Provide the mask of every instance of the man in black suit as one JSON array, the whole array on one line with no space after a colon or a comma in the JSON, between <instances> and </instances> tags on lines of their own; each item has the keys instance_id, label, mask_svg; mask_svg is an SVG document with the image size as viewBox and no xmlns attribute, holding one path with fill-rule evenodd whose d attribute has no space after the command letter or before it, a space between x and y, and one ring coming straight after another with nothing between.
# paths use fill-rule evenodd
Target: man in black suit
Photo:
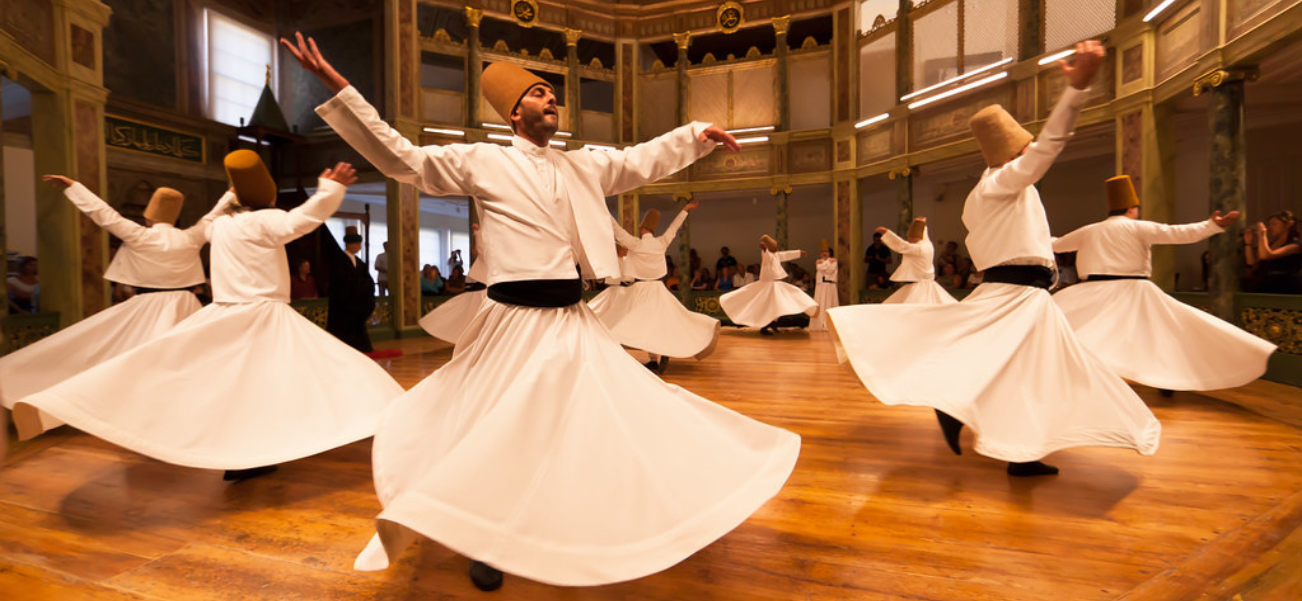
<instances>
[{"instance_id":1,"label":"man in black suit","mask_svg":"<svg viewBox=\"0 0 1302 601\"><path fill-rule=\"evenodd\" d=\"M326 231L321 231L321 251L329 269L327 330L345 343L364 353L370 353L373 349L369 336L367 323L375 308L374 283L366 262L356 255L362 248L362 237L355 226L347 226L344 238L344 249L340 249L332 236Z\"/></svg>"}]
</instances>

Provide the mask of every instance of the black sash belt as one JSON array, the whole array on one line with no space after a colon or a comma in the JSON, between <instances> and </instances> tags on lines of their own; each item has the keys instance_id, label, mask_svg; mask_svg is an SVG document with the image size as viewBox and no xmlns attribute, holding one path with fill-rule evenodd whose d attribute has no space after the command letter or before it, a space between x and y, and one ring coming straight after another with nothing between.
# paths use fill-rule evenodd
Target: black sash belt
<instances>
[{"instance_id":1,"label":"black sash belt","mask_svg":"<svg viewBox=\"0 0 1302 601\"><path fill-rule=\"evenodd\" d=\"M985 270L982 282L987 283L1000 283L1049 289L1053 283L1053 272L1049 267L1039 266L1001 265Z\"/></svg>"},{"instance_id":2,"label":"black sash belt","mask_svg":"<svg viewBox=\"0 0 1302 601\"><path fill-rule=\"evenodd\" d=\"M825 278L820 278L823 284L824 283L832 283L834 284L838 282L835 280L828 280Z\"/></svg>"},{"instance_id":3,"label":"black sash belt","mask_svg":"<svg viewBox=\"0 0 1302 601\"><path fill-rule=\"evenodd\" d=\"M565 280L529 280L498 283L488 287L487 297L497 302L520 306L544 308L557 308L572 305L582 300L582 281L578 279L567 279Z\"/></svg>"},{"instance_id":4,"label":"black sash belt","mask_svg":"<svg viewBox=\"0 0 1302 601\"><path fill-rule=\"evenodd\" d=\"M1122 280L1148 280L1149 276L1131 275L1117 275L1097 274L1093 274L1087 277L1086 281L1099 281Z\"/></svg>"},{"instance_id":5,"label":"black sash belt","mask_svg":"<svg viewBox=\"0 0 1302 601\"><path fill-rule=\"evenodd\" d=\"M633 285L635 283L641 280L637 280L635 281L623 281L619 282L619 286L622 287L629 287Z\"/></svg>"},{"instance_id":6,"label":"black sash belt","mask_svg":"<svg viewBox=\"0 0 1302 601\"><path fill-rule=\"evenodd\" d=\"M140 287L135 287L136 294L144 294L164 292L188 292L192 289L188 288L162 289Z\"/></svg>"},{"instance_id":7,"label":"black sash belt","mask_svg":"<svg viewBox=\"0 0 1302 601\"><path fill-rule=\"evenodd\" d=\"M466 292L472 292L484 290L488 287L484 283L480 282L474 282L470 283L467 283L465 289Z\"/></svg>"}]
</instances>

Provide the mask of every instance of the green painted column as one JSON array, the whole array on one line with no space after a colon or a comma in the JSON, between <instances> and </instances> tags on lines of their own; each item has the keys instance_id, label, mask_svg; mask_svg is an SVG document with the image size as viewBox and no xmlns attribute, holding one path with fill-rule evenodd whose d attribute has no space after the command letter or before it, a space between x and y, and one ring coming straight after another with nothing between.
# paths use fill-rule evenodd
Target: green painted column
<instances>
[{"instance_id":1,"label":"green painted column","mask_svg":"<svg viewBox=\"0 0 1302 601\"><path fill-rule=\"evenodd\" d=\"M788 250L789 240L789 197L792 189L788 184L771 187L770 193L774 196L776 206L775 219L775 232L774 237L781 250Z\"/></svg>"},{"instance_id":2,"label":"green painted column","mask_svg":"<svg viewBox=\"0 0 1302 601\"><path fill-rule=\"evenodd\" d=\"M676 113L677 123L682 126L690 121L688 102L689 82L687 73L688 61L689 32L673 34L678 51L676 66L677 70L677 90Z\"/></svg>"},{"instance_id":3,"label":"green painted column","mask_svg":"<svg viewBox=\"0 0 1302 601\"><path fill-rule=\"evenodd\" d=\"M896 182L898 213L896 231L902 235L906 232L911 225L914 218L913 197L913 180L917 170L908 167L889 172L888 177Z\"/></svg>"},{"instance_id":4,"label":"green painted column","mask_svg":"<svg viewBox=\"0 0 1302 601\"><path fill-rule=\"evenodd\" d=\"M1027 60L1045 52L1044 43L1043 20L1043 0L1018 0L1018 21L1019 25L1018 46L1018 60Z\"/></svg>"},{"instance_id":5,"label":"green painted column","mask_svg":"<svg viewBox=\"0 0 1302 601\"><path fill-rule=\"evenodd\" d=\"M1209 122L1211 133L1211 148L1209 170L1209 202L1211 211L1245 211L1246 145L1244 115L1245 86L1242 77L1233 80L1223 79L1209 90ZM1234 294L1239 291L1244 268L1244 259L1240 250L1242 243L1242 223L1246 220L1242 218L1223 233L1209 239L1210 260L1209 293L1214 315L1235 323Z\"/></svg>"},{"instance_id":6,"label":"green painted column","mask_svg":"<svg viewBox=\"0 0 1302 601\"><path fill-rule=\"evenodd\" d=\"M467 54L466 77L467 127L478 128L482 122L480 111L480 79L482 71L480 36L480 22L482 18L482 10L465 6L465 11L469 32L466 42L468 50Z\"/></svg>"},{"instance_id":7,"label":"green painted column","mask_svg":"<svg viewBox=\"0 0 1302 601\"><path fill-rule=\"evenodd\" d=\"M772 24L775 30L776 38L775 56L776 60L775 79L777 90L777 104L778 118L777 131L790 131L790 91L788 61L789 48L788 43L788 33L790 22L790 16L774 17Z\"/></svg>"},{"instance_id":8,"label":"green painted column","mask_svg":"<svg viewBox=\"0 0 1302 601\"><path fill-rule=\"evenodd\" d=\"M577 53L577 44L581 36L581 30L565 28L564 32L567 48L566 102L572 139L583 139L581 92L578 54Z\"/></svg>"},{"instance_id":9,"label":"green painted column","mask_svg":"<svg viewBox=\"0 0 1302 601\"><path fill-rule=\"evenodd\" d=\"M679 243L679 259L678 268L680 281L678 295L681 302L688 304L691 293L691 286L694 275L691 270L690 261L691 239L690 235L691 227L691 221L690 216L683 224L676 235ZM693 196L690 192L674 194L674 199L681 210L681 206L692 200ZM675 216L665 215L661 219L671 219Z\"/></svg>"}]
</instances>

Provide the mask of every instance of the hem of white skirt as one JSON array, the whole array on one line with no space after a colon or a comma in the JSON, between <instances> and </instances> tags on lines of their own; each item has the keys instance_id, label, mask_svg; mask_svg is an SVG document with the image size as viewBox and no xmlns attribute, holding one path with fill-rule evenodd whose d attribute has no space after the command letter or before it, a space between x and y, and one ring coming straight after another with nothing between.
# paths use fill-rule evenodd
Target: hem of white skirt
<instances>
[{"instance_id":1,"label":"hem of white skirt","mask_svg":"<svg viewBox=\"0 0 1302 601\"><path fill-rule=\"evenodd\" d=\"M497 524L449 506L415 491L399 495L376 520L394 523L435 541L467 557L490 564L506 573L554 586L597 586L636 579L668 569L735 529L782 489L794 468L800 450L800 437L783 432L785 443L775 448L762 468L743 486L705 512L700 513L657 537L614 547L595 545L580 549L550 544L546 541L523 538L517 533L505 531ZM359 557L354 569L377 570L386 568L393 559L380 545L370 545L362 554L381 553L387 557ZM509 540L504 550L500 542L484 542Z\"/></svg>"}]
</instances>

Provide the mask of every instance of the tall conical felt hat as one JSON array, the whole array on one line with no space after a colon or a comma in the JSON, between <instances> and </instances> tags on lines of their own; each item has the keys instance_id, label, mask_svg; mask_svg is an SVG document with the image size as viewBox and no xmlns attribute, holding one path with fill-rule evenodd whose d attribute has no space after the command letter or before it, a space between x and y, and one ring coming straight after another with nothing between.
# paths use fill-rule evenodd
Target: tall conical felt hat
<instances>
[{"instance_id":1,"label":"tall conical felt hat","mask_svg":"<svg viewBox=\"0 0 1302 601\"><path fill-rule=\"evenodd\" d=\"M224 160L226 172L240 204L253 209L267 208L274 205L277 194L277 187L261 158L256 152L244 148L229 153Z\"/></svg>"},{"instance_id":2,"label":"tall conical felt hat","mask_svg":"<svg viewBox=\"0 0 1302 601\"><path fill-rule=\"evenodd\" d=\"M983 108L970 118L969 126L977 141L987 165L992 167L1000 166L1014 158L1034 140L1034 136L1024 129L1002 106L995 104Z\"/></svg>"},{"instance_id":3,"label":"tall conical felt hat","mask_svg":"<svg viewBox=\"0 0 1302 601\"><path fill-rule=\"evenodd\" d=\"M503 61L491 63L483 72L481 78L483 94L493 108L507 123L511 122L510 115L524 94L532 87L539 84L551 87L545 80L517 65Z\"/></svg>"},{"instance_id":4,"label":"tall conical felt hat","mask_svg":"<svg viewBox=\"0 0 1302 601\"><path fill-rule=\"evenodd\" d=\"M345 243L359 243L363 241L363 237L359 234L357 226L346 226L343 239Z\"/></svg>"},{"instance_id":5,"label":"tall conical felt hat","mask_svg":"<svg viewBox=\"0 0 1302 601\"><path fill-rule=\"evenodd\" d=\"M767 235L762 235L760 239L761 244L770 252L777 252L778 248L777 241Z\"/></svg>"},{"instance_id":6,"label":"tall conical felt hat","mask_svg":"<svg viewBox=\"0 0 1302 601\"><path fill-rule=\"evenodd\" d=\"M830 251L830 247L827 238L821 238L819 244L819 252L825 252Z\"/></svg>"},{"instance_id":7,"label":"tall conical felt hat","mask_svg":"<svg viewBox=\"0 0 1302 601\"><path fill-rule=\"evenodd\" d=\"M161 223L174 224L180 213L184 202L184 196L177 190L165 187L159 187L154 192L144 212L144 217L154 222Z\"/></svg>"},{"instance_id":8,"label":"tall conical felt hat","mask_svg":"<svg viewBox=\"0 0 1302 601\"><path fill-rule=\"evenodd\" d=\"M1109 212L1139 206L1139 201L1131 179L1127 174L1107 179L1105 183Z\"/></svg>"},{"instance_id":9,"label":"tall conical felt hat","mask_svg":"<svg viewBox=\"0 0 1302 601\"><path fill-rule=\"evenodd\" d=\"M639 226L639 230L646 229L654 233L658 225L660 218L660 212L656 209L652 208L647 210Z\"/></svg>"},{"instance_id":10,"label":"tall conical felt hat","mask_svg":"<svg viewBox=\"0 0 1302 601\"><path fill-rule=\"evenodd\" d=\"M910 239L915 238L924 238L926 234L926 217L917 217L912 222L907 232L906 238Z\"/></svg>"}]
</instances>

